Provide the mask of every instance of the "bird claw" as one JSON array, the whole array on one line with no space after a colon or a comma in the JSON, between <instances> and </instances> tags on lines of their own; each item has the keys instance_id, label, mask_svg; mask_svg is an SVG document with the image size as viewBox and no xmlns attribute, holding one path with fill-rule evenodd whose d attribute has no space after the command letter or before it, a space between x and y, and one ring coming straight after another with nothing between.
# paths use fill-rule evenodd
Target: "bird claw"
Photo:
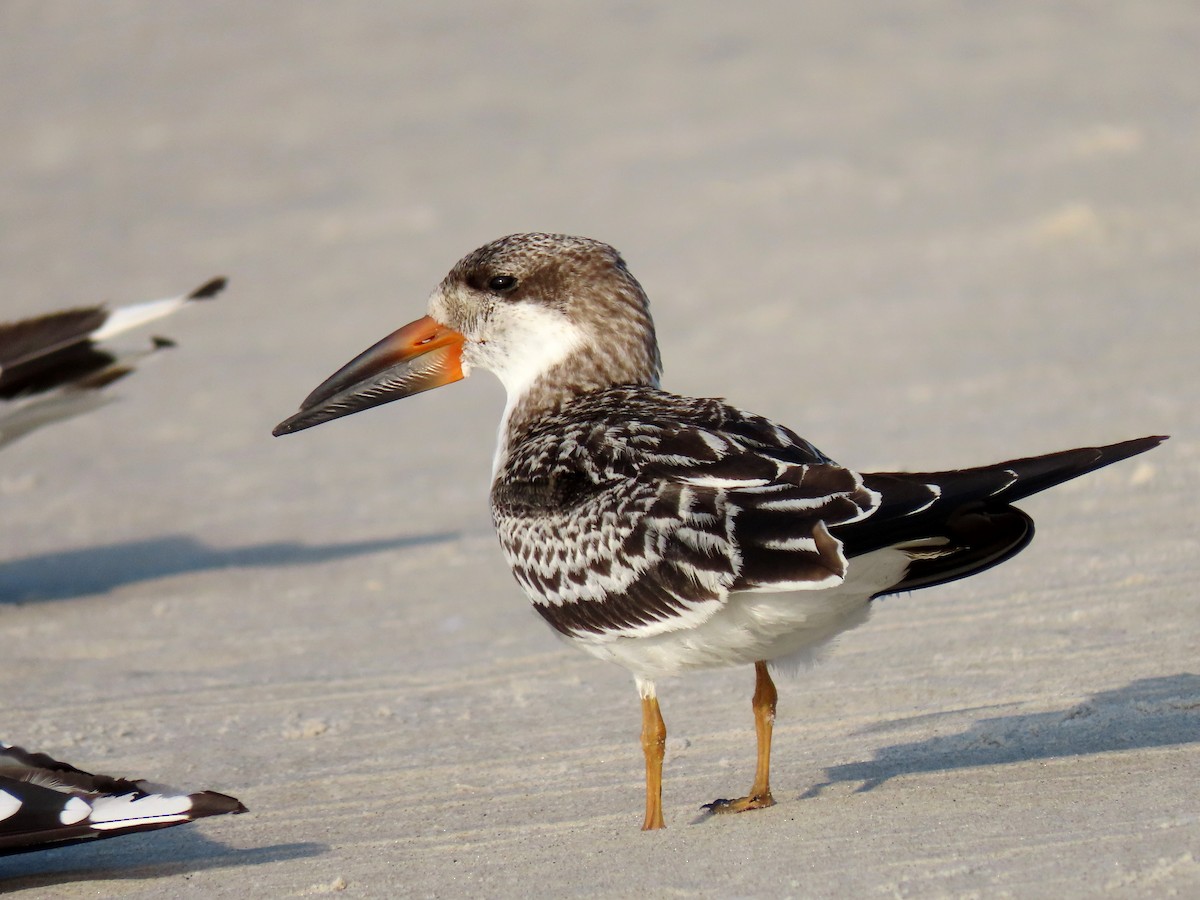
<instances>
[{"instance_id":1,"label":"bird claw","mask_svg":"<svg viewBox=\"0 0 1200 900\"><path fill-rule=\"evenodd\" d=\"M773 806L775 802L769 792L763 795L755 795L734 799L718 799L704 805L702 809L712 814L738 813Z\"/></svg>"}]
</instances>

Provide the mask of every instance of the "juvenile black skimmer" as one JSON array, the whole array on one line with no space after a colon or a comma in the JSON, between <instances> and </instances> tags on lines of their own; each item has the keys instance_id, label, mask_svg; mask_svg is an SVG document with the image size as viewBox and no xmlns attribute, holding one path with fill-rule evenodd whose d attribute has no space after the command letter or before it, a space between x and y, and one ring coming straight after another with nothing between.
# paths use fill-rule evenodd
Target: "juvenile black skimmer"
<instances>
[{"instance_id":1,"label":"juvenile black skimmer","mask_svg":"<svg viewBox=\"0 0 1200 900\"><path fill-rule=\"evenodd\" d=\"M186 794L150 783L90 774L40 753L34 753L0 742L0 856L68 845L186 823L202 817L246 812L245 808L236 798L210 791Z\"/></svg>"},{"instance_id":2,"label":"juvenile black skimmer","mask_svg":"<svg viewBox=\"0 0 1200 900\"><path fill-rule=\"evenodd\" d=\"M225 278L214 278L187 295L129 305L109 310L102 306L76 308L0 325L0 448L44 425L70 418L99 407L110 399L101 389L131 373L139 359L173 343L165 338L153 338L150 347L130 352L116 350L107 345L110 338L174 312L192 301L211 298L225 288Z\"/></svg>"},{"instance_id":3,"label":"juvenile black skimmer","mask_svg":"<svg viewBox=\"0 0 1200 900\"><path fill-rule=\"evenodd\" d=\"M645 829L662 828L661 769L666 736L654 682L692 669L753 663L757 674L753 700L758 746L756 774L748 796L709 804L718 813L771 806L768 757L777 696L767 663L809 661L837 634L866 621L874 597L945 583L984 570L1017 554L1033 536L1033 521L1011 504L1029 495L1155 446L1165 438L1151 437L963 470L922 473L858 473L840 466L789 429L716 400L681 397L659 390L660 357L646 295L614 248L588 238L522 233L492 242L460 260L430 298L428 314L377 343L325 381L273 433L286 434L464 378L476 367L494 371L507 389L491 492L493 516L503 550L518 581L548 624L579 648L631 670L642 700L646 788Z\"/></svg>"}]
</instances>

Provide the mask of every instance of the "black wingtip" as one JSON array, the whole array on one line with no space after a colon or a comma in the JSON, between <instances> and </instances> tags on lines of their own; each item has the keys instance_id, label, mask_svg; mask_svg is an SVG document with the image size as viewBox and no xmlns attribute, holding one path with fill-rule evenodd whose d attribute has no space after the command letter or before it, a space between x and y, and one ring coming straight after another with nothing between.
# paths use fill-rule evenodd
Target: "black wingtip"
<instances>
[{"instance_id":1,"label":"black wingtip","mask_svg":"<svg viewBox=\"0 0 1200 900\"><path fill-rule=\"evenodd\" d=\"M228 814L242 814L248 812L247 807L240 801L234 797L214 791L204 791L189 795L193 805L189 813L194 818Z\"/></svg>"},{"instance_id":2,"label":"black wingtip","mask_svg":"<svg viewBox=\"0 0 1200 900\"><path fill-rule=\"evenodd\" d=\"M151 340L153 348L156 350L171 348L176 347L177 343L173 340L169 338L161 336L153 336Z\"/></svg>"},{"instance_id":3,"label":"black wingtip","mask_svg":"<svg viewBox=\"0 0 1200 900\"><path fill-rule=\"evenodd\" d=\"M210 299L223 291L227 284L228 279L223 276L218 276L208 281L196 289L187 296L187 299L192 300Z\"/></svg>"},{"instance_id":4,"label":"black wingtip","mask_svg":"<svg viewBox=\"0 0 1200 900\"><path fill-rule=\"evenodd\" d=\"M277 424L272 431L272 436L277 437L295 433L299 431L304 430L325 420L319 419L307 422L303 421L307 413L303 410Z\"/></svg>"},{"instance_id":5,"label":"black wingtip","mask_svg":"<svg viewBox=\"0 0 1200 900\"><path fill-rule=\"evenodd\" d=\"M1096 448L1105 464L1118 461L1150 450L1169 439L1170 435L1154 435Z\"/></svg>"},{"instance_id":6,"label":"black wingtip","mask_svg":"<svg viewBox=\"0 0 1200 900\"><path fill-rule=\"evenodd\" d=\"M974 471L994 471L1006 472L1016 476L1012 483L990 496L1008 503L1013 503L1061 483L1153 449L1166 440L1167 436L1157 435L1123 441L1103 446L1086 447L1006 462Z\"/></svg>"}]
</instances>

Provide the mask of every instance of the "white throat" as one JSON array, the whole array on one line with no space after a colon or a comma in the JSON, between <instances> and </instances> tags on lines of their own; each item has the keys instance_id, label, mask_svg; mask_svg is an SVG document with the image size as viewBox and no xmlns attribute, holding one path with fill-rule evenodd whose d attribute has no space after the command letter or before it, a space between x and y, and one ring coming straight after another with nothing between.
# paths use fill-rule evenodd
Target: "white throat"
<instances>
[{"instance_id":1,"label":"white throat","mask_svg":"<svg viewBox=\"0 0 1200 900\"><path fill-rule=\"evenodd\" d=\"M503 317L496 317L486 338L471 343L469 352L464 355L464 364L487 369L495 373L506 389L507 400L500 424L496 452L493 462L493 478L508 455L508 426L512 414L539 379L578 350L585 340L583 331L563 315L554 310L532 305L522 305L508 308Z\"/></svg>"}]
</instances>

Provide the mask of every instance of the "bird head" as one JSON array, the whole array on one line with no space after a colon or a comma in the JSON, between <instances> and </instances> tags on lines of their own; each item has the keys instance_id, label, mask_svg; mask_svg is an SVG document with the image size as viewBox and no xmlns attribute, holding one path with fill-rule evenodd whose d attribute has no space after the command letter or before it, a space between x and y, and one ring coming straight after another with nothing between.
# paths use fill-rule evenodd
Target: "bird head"
<instances>
[{"instance_id":1,"label":"bird head","mask_svg":"<svg viewBox=\"0 0 1200 900\"><path fill-rule=\"evenodd\" d=\"M274 435L287 434L463 379L476 367L496 373L508 392L510 409L534 391L543 399L623 384L657 384L660 362L646 295L615 249L592 239L550 234L516 234L489 243L460 260L430 296L427 315L395 331L360 354L319 385L303 402L299 411L275 427Z\"/></svg>"}]
</instances>

